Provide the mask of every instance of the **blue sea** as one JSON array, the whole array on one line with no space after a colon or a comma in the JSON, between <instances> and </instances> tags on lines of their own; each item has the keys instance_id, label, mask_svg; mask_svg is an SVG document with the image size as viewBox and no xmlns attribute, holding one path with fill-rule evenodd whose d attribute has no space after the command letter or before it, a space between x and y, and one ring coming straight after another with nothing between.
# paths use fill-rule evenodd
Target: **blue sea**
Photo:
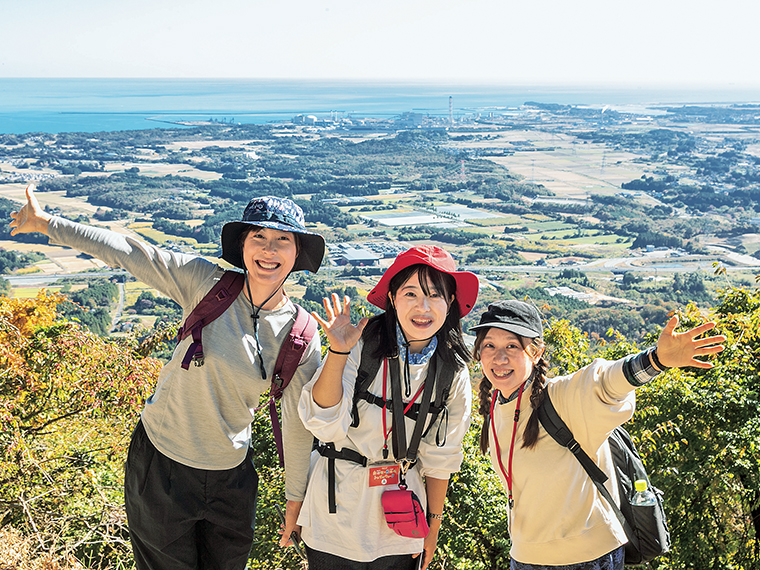
<instances>
[{"instance_id":1,"label":"blue sea","mask_svg":"<svg viewBox=\"0 0 760 570\"><path fill-rule=\"evenodd\" d=\"M175 121L217 121L260 124L288 120L298 114L311 114L324 118L335 112L340 116L387 118L409 111L447 117L451 98L455 115L483 112L498 112L519 106L528 101L576 105L603 106L636 112L648 112L660 105L752 103L760 102L760 89L685 89L617 88L434 84L428 83L368 82L296 80L174 79L44 79L0 78L0 134L118 131L170 127Z\"/></svg>"}]
</instances>

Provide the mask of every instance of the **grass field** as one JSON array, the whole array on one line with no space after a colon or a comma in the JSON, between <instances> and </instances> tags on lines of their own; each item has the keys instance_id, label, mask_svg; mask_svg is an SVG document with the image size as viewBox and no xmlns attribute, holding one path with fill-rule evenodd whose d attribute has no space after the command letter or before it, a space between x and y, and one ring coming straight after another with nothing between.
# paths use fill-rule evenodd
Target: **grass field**
<instances>
[{"instance_id":1,"label":"grass field","mask_svg":"<svg viewBox=\"0 0 760 570\"><path fill-rule=\"evenodd\" d=\"M124 304L125 308L134 305L134 304L142 293L148 290L156 296L163 296L158 291L150 287L139 281L130 281L125 284L125 300Z\"/></svg>"},{"instance_id":2,"label":"grass field","mask_svg":"<svg viewBox=\"0 0 760 570\"><path fill-rule=\"evenodd\" d=\"M502 217L498 217L481 219L469 219L464 221L476 226L487 227L496 226L519 225L521 221L521 218L517 216L506 216Z\"/></svg>"},{"instance_id":3,"label":"grass field","mask_svg":"<svg viewBox=\"0 0 760 570\"><path fill-rule=\"evenodd\" d=\"M165 246L169 243L182 244L193 247L197 245L197 240L191 238L168 235L151 227L134 227L134 225L129 227L139 234L149 242L159 246Z\"/></svg>"},{"instance_id":4,"label":"grass field","mask_svg":"<svg viewBox=\"0 0 760 570\"><path fill-rule=\"evenodd\" d=\"M661 176L637 154L615 150L604 145L584 142L571 135L538 130L483 131L483 138L451 143L455 147L474 149L500 147L513 154L487 157L528 181L543 185L559 199L586 199L590 193L613 194L620 191L620 184L640 177L644 174ZM558 254L570 256L573 248L589 250L606 257L624 257L630 245L630 239L614 235L590 235L574 224L556 220L538 212L521 216L487 211L487 205L501 203L466 190L443 194L433 190L416 193L409 193L401 178L394 185L395 192L366 197L387 204L376 210L365 210L357 203L339 207L355 216L400 216L413 212L428 215L435 206L460 215L452 220L471 224L458 230L468 235L472 241L491 236L503 236L509 245L541 250L524 254L531 264L548 254L553 265ZM9 240L0 245L18 251L39 251L48 256L48 260L37 263L26 271L46 274L84 271L104 267L102 263L65 249L47 245L15 244ZM132 223L120 220L100 224L121 233L136 235L161 247L177 244L184 250L190 248L212 260L220 253L218 244L198 244L195 239L177 237L155 230L150 222ZM194 177L204 180L221 177L219 173L202 171L186 164L157 162L158 156L152 149L137 149L141 157L150 162L107 163L105 176L134 167L139 168L141 175L162 176L169 174ZM398 228L384 226L370 227L364 223L356 223L346 230L330 228L318 223L316 230L333 242L397 237L400 232ZM99 209L80 197L67 197L64 192L46 192L38 195L43 205L60 210L64 216L84 215L91 216ZM177 141L170 144L173 150L197 150L208 146L242 148L255 158L258 148L255 141ZM20 202L24 199L24 183L0 184L0 196ZM741 236L741 243L750 255L760 249L760 233ZM465 256L475 250L471 244L456 246L446 243L438 244L460 256ZM130 286L127 291L127 304L133 304L141 289ZM17 289L17 295L33 296L37 289ZM527 232L504 232L505 228L528 228ZM451 198L468 200L466 207L452 202ZM187 223L194 225L201 223L200 218ZM57 175L56 171L40 173ZM592 224L600 221L586 218ZM760 149L760 145L753 143L753 148ZM647 201L643 196L635 200ZM474 169L471 176L478 176Z\"/></svg>"}]
</instances>

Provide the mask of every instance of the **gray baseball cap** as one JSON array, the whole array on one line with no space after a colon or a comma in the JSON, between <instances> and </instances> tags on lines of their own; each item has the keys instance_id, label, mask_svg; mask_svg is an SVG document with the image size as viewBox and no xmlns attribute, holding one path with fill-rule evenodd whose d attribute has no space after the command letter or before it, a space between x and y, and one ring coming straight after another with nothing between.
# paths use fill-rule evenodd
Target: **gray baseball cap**
<instances>
[{"instance_id":1,"label":"gray baseball cap","mask_svg":"<svg viewBox=\"0 0 760 570\"><path fill-rule=\"evenodd\" d=\"M487 311L482 314L479 324L468 330L475 331L487 328L499 328L527 338L543 338L543 329L541 317L537 309L531 304L515 300L496 301L489 305Z\"/></svg>"}]
</instances>

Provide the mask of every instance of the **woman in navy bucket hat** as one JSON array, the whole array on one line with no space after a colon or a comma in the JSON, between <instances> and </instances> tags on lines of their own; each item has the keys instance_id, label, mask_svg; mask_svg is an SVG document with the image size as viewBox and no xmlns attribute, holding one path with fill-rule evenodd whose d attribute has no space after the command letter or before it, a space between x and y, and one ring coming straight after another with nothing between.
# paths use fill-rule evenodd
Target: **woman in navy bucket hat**
<instances>
[{"instance_id":1,"label":"woman in navy bucket hat","mask_svg":"<svg viewBox=\"0 0 760 570\"><path fill-rule=\"evenodd\" d=\"M304 216L300 207L291 200L269 196L265 196L250 201L244 212L241 222L230 222L224 225L221 236L222 246L222 259L239 268L244 269L241 256L240 236L254 225L260 227L295 233L301 245L292 271L305 270L317 273L324 254L325 244L323 237L315 233L306 230L304 222Z\"/></svg>"},{"instance_id":2,"label":"woman in navy bucket hat","mask_svg":"<svg viewBox=\"0 0 760 570\"><path fill-rule=\"evenodd\" d=\"M154 392L147 400L130 444L125 471L125 494L130 536L138 570L171 570L210 569L244 570L252 546L258 477L252 464L251 421L262 394L268 389L277 355L294 322L298 310L283 291L283 284L292 271L318 271L325 250L324 238L305 229L303 212L293 201L267 195L250 201L241 220L224 225L222 235L222 258L245 272L242 292L220 316L203 326L203 360L196 366L183 366L183 358L194 338L188 336L178 343L171 360L162 369ZM30 185L27 189L27 203L11 216L12 235L36 231L48 235L51 243L68 246L91 255L114 267L122 267L136 277L179 303L185 319L225 274L224 268L199 256L163 250L119 233L75 223L43 212ZM285 471L286 522L281 544L286 545L295 526L305 492L312 438L298 417L297 406L302 387L312 377L320 361L320 337L315 334L282 398Z\"/></svg>"}]
</instances>

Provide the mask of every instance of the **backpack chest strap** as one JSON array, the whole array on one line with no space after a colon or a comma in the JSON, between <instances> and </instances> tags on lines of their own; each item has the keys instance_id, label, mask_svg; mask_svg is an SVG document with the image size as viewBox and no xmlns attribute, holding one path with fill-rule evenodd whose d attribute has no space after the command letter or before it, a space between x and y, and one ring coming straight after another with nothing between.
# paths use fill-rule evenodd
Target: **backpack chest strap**
<instances>
[{"instance_id":1,"label":"backpack chest strap","mask_svg":"<svg viewBox=\"0 0 760 570\"><path fill-rule=\"evenodd\" d=\"M357 395L358 398L383 409L385 407L392 408L393 399L389 398L387 400L370 392L364 391ZM415 403L405 412L405 416L413 420L418 418L421 405L420 403ZM445 407L446 406L436 406L432 402L427 413L433 415L433 422Z\"/></svg>"}]
</instances>

